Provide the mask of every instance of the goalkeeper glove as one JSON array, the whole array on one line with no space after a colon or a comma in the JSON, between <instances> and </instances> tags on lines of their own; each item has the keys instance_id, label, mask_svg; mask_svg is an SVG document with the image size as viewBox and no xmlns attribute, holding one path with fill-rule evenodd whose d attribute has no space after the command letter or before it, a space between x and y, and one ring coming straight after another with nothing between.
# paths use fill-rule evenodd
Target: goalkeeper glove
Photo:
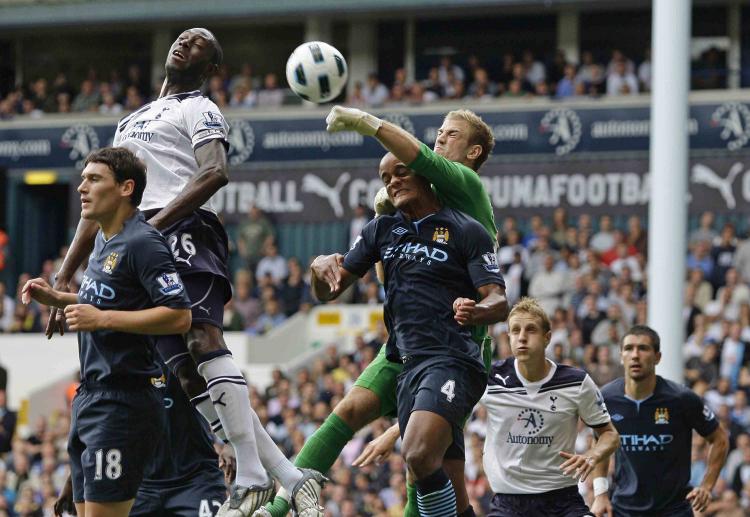
<instances>
[{"instance_id":1,"label":"goalkeeper glove","mask_svg":"<svg viewBox=\"0 0 750 517\"><path fill-rule=\"evenodd\" d=\"M382 187L377 193L374 199L374 209L377 216L384 215L389 215L393 214L396 210L389 197L386 187Z\"/></svg>"},{"instance_id":2,"label":"goalkeeper glove","mask_svg":"<svg viewBox=\"0 0 750 517\"><path fill-rule=\"evenodd\" d=\"M326 118L327 127L327 131L334 132L349 130L355 131L366 136L374 136L383 123L382 120L370 114L358 109L350 108L346 108L339 106L334 106Z\"/></svg>"}]
</instances>

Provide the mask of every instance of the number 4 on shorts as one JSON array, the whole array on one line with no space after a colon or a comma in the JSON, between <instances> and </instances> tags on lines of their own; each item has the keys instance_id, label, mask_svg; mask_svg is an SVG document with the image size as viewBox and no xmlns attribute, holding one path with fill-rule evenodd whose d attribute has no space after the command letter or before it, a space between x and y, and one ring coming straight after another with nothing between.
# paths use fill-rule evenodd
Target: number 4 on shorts
<instances>
[{"instance_id":1,"label":"number 4 on shorts","mask_svg":"<svg viewBox=\"0 0 750 517\"><path fill-rule=\"evenodd\" d=\"M448 402L451 403L455 396L454 390L455 392L455 381L451 379L446 382L440 389L441 393L445 394Z\"/></svg>"}]
</instances>

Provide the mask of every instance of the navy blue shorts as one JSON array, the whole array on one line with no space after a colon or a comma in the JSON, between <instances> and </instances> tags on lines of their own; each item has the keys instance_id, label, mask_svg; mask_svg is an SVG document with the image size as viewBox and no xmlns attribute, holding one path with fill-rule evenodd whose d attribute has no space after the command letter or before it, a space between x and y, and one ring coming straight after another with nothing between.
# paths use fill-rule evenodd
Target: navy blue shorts
<instances>
[{"instance_id":1,"label":"navy blue shorts","mask_svg":"<svg viewBox=\"0 0 750 517\"><path fill-rule=\"evenodd\" d=\"M465 449L463 428L466 419L483 394L487 384L487 373L479 368L442 356L424 359L414 358L407 362L398 378L397 395L398 417L402 439L412 412L418 410L428 411L440 415L452 425L453 441L446 452L444 458L449 459L465 459Z\"/></svg>"},{"instance_id":2,"label":"navy blue shorts","mask_svg":"<svg viewBox=\"0 0 750 517\"><path fill-rule=\"evenodd\" d=\"M164 432L166 418L162 394L150 385L128 389L87 384L80 387L73 401L71 429L68 442L74 502L120 502L134 499L143 478L145 469L152 460L159 440Z\"/></svg>"},{"instance_id":3,"label":"navy blue shorts","mask_svg":"<svg viewBox=\"0 0 750 517\"><path fill-rule=\"evenodd\" d=\"M577 485L538 494L495 494L491 502L490 510L486 517L529 517L533 516L556 517L580 517L593 516L578 491Z\"/></svg>"},{"instance_id":4,"label":"navy blue shorts","mask_svg":"<svg viewBox=\"0 0 750 517\"><path fill-rule=\"evenodd\" d=\"M688 501L681 501L680 503L671 507L671 508L653 512L636 512L626 511L619 509L613 505L613 511L614 517L693 517L694 513L690 504Z\"/></svg>"},{"instance_id":5,"label":"navy blue shorts","mask_svg":"<svg viewBox=\"0 0 750 517\"><path fill-rule=\"evenodd\" d=\"M208 273L222 277L228 282L228 237L224 228L216 215L208 211L199 209L161 231L164 236L174 256L178 272L183 279L187 276L198 273ZM143 212L147 221L162 209L152 209Z\"/></svg>"},{"instance_id":6,"label":"navy blue shorts","mask_svg":"<svg viewBox=\"0 0 750 517\"><path fill-rule=\"evenodd\" d=\"M192 323L207 323L222 330L225 299L227 299L226 285L221 281L221 277L206 273L187 276L182 279L191 302ZM183 336L179 335L154 336L155 345L162 359L172 372L176 372L183 361L190 358Z\"/></svg>"},{"instance_id":7,"label":"navy blue shorts","mask_svg":"<svg viewBox=\"0 0 750 517\"><path fill-rule=\"evenodd\" d=\"M220 473L218 477L213 475L206 477L199 475L176 486L162 486L155 484L145 483L138 492L134 505L131 510L130 517L183 517L214 516L226 498L227 491Z\"/></svg>"}]
</instances>

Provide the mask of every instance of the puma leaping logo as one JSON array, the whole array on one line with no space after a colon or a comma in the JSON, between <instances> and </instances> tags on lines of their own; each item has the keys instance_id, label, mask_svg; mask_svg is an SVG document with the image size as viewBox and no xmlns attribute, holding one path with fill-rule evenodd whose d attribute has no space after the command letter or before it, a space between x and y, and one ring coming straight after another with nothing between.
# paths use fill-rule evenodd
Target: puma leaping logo
<instances>
[{"instance_id":1,"label":"puma leaping logo","mask_svg":"<svg viewBox=\"0 0 750 517\"><path fill-rule=\"evenodd\" d=\"M304 192L312 193L327 199L334 212L337 217L342 217L344 212L340 197L341 197L341 190L351 177L348 172L345 172L337 178L335 185L331 187L318 176L311 174L306 174L303 178L301 190Z\"/></svg>"},{"instance_id":2,"label":"puma leaping logo","mask_svg":"<svg viewBox=\"0 0 750 517\"><path fill-rule=\"evenodd\" d=\"M703 184L709 187L717 189L725 201L728 209L735 209L736 203L732 188L733 183L737 176L742 170L743 166L741 162L736 162L730 169L726 178L722 178L710 168L701 164L697 164L693 166L691 179L693 183Z\"/></svg>"},{"instance_id":3,"label":"puma leaping logo","mask_svg":"<svg viewBox=\"0 0 750 517\"><path fill-rule=\"evenodd\" d=\"M509 375L504 377L498 374L495 374L495 377L499 379L503 382L504 386L507 386L507 380L510 376Z\"/></svg>"},{"instance_id":4,"label":"puma leaping logo","mask_svg":"<svg viewBox=\"0 0 750 517\"><path fill-rule=\"evenodd\" d=\"M228 405L222 400L226 393L227 392L222 392L220 396L215 400L212 400L213 405L220 405L225 407Z\"/></svg>"}]
</instances>

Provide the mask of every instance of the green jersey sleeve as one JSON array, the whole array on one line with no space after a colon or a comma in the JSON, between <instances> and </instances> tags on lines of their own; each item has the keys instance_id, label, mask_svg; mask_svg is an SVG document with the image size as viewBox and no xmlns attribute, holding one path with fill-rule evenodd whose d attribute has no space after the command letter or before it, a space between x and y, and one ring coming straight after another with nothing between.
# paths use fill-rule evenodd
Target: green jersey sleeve
<instances>
[{"instance_id":1,"label":"green jersey sleeve","mask_svg":"<svg viewBox=\"0 0 750 517\"><path fill-rule=\"evenodd\" d=\"M462 211L482 224L495 242L496 238L496 228L493 211L489 196L477 173L464 165L447 159L439 155L422 143L420 147L420 153L412 163L407 166L430 181L441 202L451 208Z\"/></svg>"}]
</instances>

